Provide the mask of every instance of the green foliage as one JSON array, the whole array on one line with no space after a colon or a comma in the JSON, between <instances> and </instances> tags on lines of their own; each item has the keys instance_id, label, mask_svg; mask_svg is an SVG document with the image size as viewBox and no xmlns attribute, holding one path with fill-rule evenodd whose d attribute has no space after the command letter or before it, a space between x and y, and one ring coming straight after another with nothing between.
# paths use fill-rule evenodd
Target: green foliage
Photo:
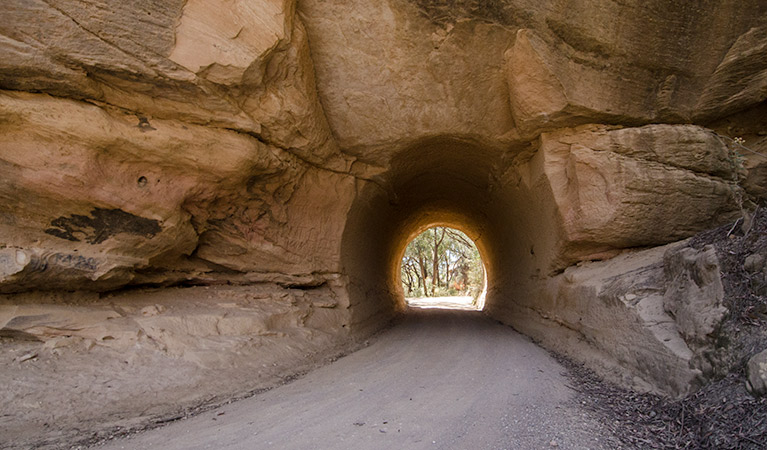
<instances>
[{"instance_id":1,"label":"green foliage","mask_svg":"<svg viewBox=\"0 0 767 450\"><path fill-rule=\"evenodd\" d=\"M455 229L444 227L433 227L420 234L409 243L402 260L401 275L403 290L407 297L423 297L458 296L471 295L476 298L481 292L484 284L484 270L478 249L465 234Z\"/></svg>"},{"instance_id":2,"label":"green foliage","mask_svg":"<svg viewBox=\"0 0 767 450\"><path fill-rule=\"evenodd\" d=\"M745 140L741 137L736 137L732 139L728 138L732 145L727 145L729 162L732 166L733 172L732 179L736 186L740 183L742 177L744 177L746 172L745 167L746 158L740 153L740 150L751 151L745 145ZM735 186L732 190L733 199L744 216L746 215L746 211L744 207L744 203L743 192Z\"/></svg>"},{"instance_id":3,"label":"green foliage","mask_svg":"<svg viewBox=\"0 0 767 450\"><path fill-rule=\"evenodd\" d=\"M734 181L739 181L739 175L744 171L746 158L738 152L737 148L746 149L745 144L745 140L740 137L736 137L732 139L734 146L728 146L729 154L729 158L730 162L733 167L733 173Z\"/></svg>"}]
</instances>

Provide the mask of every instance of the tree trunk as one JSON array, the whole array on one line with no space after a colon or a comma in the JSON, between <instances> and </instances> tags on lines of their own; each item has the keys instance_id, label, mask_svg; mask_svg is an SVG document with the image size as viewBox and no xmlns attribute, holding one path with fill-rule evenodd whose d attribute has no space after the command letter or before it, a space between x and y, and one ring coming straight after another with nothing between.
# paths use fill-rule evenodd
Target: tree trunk
<instances>
[{"instance_id":1,"label":"tree trunk","mask_svg":"<svg viewBox=\"0 0 767 450\"><path fill-rule=\"evenodd\" d=\"M413 280L411 272L409 265L408 267L406 267L405 273L407 280L406 282L407 286L407 292L408 296L412 296L413 288Z\"/></svg>"},{"instance_id":2,"label":"tree trunk","mask_svg":"<svg viewBox=\"0 0 767 450\"><path fill-rule=\"evenodd\" d=\"M433 243L434 243L433 250L433 275L432 292L432 296L435 296L435 292L436 288L440 286L439 267L440 256L439 253L439 248L444 240L445 234L445 228L441 227L434 228ZM437 237L437 232L441 232L439 239Z\"/></svg>"},{"instance_id":3,"label":"tree trunk","mask_svg":"<svg viewBox=\"0 0 767 450\"><path fill-rule=\"evenodd\" d=\"M426 283L426 279L428 275L426 268L426 263L424 259L423 255L419 255L418 263L421 271L421 276L420 280L422 284L423 288L423 292L424 296L428 296L428 293Z\"/></svg>"}]
</instances>

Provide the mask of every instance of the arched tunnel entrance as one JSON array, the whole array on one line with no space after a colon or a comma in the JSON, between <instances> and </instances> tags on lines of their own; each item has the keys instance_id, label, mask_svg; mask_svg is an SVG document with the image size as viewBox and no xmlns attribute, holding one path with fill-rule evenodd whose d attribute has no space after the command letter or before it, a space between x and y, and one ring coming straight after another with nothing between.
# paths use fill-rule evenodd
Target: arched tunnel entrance
<instances>
[{"instance_id":1,"label":"arched tunnel entrance","mask_svg":"<svg viewBox=\"0 0 767 450\"><path fill-rule=\"evenodd\" d=\"M472 240L462 231L443 224L434 224L410 240L399 259L400 284L405 296L405 302L409 308L431 308L479 311L483 310L486 293L486 282L485 269L481 254Z\"/></svg>"},{"instance_id":2,"label":"arched tunnel entrance","mask_svg":"<svg viewBox=\"0 0 767 450\"><path fill-rule=\"evenodd\" d=\"M532 197L520 181L514 160L520 153L455 138L436 138L421 142L401 152L393 158L390 170L373 183L366 185L359 193L350 212L342 243L342 262L349 279L349 291L353 328L365 329L405 308L399 272L399 262L406 245L418 234L427 228L438 224L460 229L477 244L486 268L487 284L486 310L491 313L500 310L524 290L525 282L536 269L532 221L539 221L541 208L531 208Z\"/></svg>"}]
</instances>

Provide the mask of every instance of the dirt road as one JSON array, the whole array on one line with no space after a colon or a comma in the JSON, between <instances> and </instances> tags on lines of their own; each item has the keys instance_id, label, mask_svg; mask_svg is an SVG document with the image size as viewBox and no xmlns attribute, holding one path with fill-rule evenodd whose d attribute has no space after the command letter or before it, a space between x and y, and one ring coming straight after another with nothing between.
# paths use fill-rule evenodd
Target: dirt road
<instances>
[{"instance_id":1,"label":"dirt road","mask_svg":"<svg viewBox=\"0 0 767 450\"><path fill-rule=\"evenodd\" d=\"M593 417L578 407L562 373L566 370L540 348L509 328L495 323L477 312L433 310L416 310L391 329L376 338L370 346L317 370L298 380L260 395L128 439L111 442L106 449L516 449L590 449L615 448L614 441Z\"/></svg>"}]
</instances>

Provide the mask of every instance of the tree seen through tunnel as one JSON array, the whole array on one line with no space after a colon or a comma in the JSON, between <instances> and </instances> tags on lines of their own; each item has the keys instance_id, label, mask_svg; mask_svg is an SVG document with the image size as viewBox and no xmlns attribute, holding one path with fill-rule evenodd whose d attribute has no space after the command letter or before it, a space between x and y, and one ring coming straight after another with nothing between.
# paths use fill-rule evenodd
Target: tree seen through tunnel
<instances>
[{"instance_id":1,"label":"tree seen through tunnel","mask_svg":"<svg viewBox=\"0 0 767 450\"><path fill-rule=\"evenodd\" d=\"M440 304L444 307L465 307L469 309L481 309L481 298L485 284L485 271L478 248L467 235L456 229L440 226L434 226L417 235L407 246L403 255L400 269L402 285L408 306L434 306ZM443 299L449 297L448 302Z\"/></svg>"}]
</instances>

